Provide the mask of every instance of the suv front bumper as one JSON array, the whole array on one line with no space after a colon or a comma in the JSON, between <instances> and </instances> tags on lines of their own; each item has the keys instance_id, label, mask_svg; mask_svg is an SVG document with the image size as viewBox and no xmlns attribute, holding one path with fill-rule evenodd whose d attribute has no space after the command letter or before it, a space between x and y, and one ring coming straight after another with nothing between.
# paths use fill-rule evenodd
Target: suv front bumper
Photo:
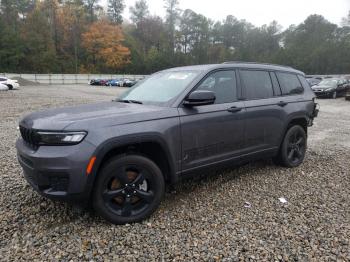
<instances>
[{"instance_id":1,"label":"suv front bumper","mask_svg":"<svg viewBox=\"0 0 350 262\"><path fill-rule=\"evenodd\" d=\"M316 96L319 97L331 97L335 91L335 90L328 91L322 90L323 91L313 90Z\"/></svg>"},{"instance_id":2,"label":"suv front bumper","mask_svg":"<svg viewBox=\"0 0 350 262\"><path fill-rule=\"evenodd\" d=\"M31 149L20 137L16 143L18 161L22 167L24 176L28 183L38 192L45 197L52 199L61 200L72 202L79 202L88 200L92 186L93 179L86 174L86 168L90 158L97 148L88 142L84 141L77 145L71 146L42 146L35 150Z\"/></svg>"}]
</instances>

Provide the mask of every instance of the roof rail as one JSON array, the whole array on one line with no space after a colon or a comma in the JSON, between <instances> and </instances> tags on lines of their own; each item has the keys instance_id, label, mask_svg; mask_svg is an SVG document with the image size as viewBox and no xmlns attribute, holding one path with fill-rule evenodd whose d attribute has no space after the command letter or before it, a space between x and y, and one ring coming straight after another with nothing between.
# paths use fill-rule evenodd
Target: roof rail
<instances>
[{"instance_id":1,"label":"roof rail","mask_svg":"<svg viewBox=\"0 0 350 262\"><path fill-rule=\"evenodd\" d=\"M236 63L240 64L238 63L245 64L250 64L265 65L277 66L289 68L293 68L291 66L279 65L280 64L265 63L253 62L237 61L227 61L222 63L223 64L232 64Z\"/></svg>"}]
</instances>

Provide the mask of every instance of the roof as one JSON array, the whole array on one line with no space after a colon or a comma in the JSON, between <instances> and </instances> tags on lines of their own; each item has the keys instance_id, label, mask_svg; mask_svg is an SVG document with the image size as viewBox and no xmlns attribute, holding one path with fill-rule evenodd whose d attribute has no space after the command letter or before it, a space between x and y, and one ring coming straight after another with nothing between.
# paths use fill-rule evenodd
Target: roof
<instances>
[{"instance_id":1,"label":"roof","mask_svg":"<svg viewBox=\"0 0 350 262\"><path fill-rule=\"evenodd\" d=\"M180 71L184 70L205 71L209 71L214 69L225 68L230 68L234 67L239 68L260 69L269 70L280 71L291 72L304 75L304 73L291 67L279 65L262 63L248 62L233 61L231 62L226 62L222 64L213 64L197 65L180 67L172 68L165 71Z\"/></svg>"}]
</instances>

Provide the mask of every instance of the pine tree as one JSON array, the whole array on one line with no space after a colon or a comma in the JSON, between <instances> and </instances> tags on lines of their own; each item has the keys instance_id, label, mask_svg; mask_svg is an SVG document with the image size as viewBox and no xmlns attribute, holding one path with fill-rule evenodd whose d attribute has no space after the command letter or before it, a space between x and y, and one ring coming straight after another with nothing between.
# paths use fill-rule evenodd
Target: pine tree
<instances>
[{"instance_id":1,"label":"pine tree","mask_svg":"<svg viewBox=\"0 0 350 262\"><path fill-rule=\"evenodd\" d=\"M125 7L124 2L123 0L108 0L108 8L107 13L110 20L114 23L118 24L122 24L123 20L122 14L124 10Z\"/></svg>"}]
</instances>

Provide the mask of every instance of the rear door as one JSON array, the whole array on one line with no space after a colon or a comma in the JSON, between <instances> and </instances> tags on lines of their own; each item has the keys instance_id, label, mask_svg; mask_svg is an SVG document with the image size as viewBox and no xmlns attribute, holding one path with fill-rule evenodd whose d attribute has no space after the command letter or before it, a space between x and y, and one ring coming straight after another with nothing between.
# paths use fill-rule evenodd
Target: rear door
<instances>
[{"instance_id":1,"label":"rear door","mask_svg":"<svg viewBox=\"0 0 350 262\"><path fill-rule=\"evenodd\" d=\"M214 72L205 77L194 90L209 90L215 93L216 99L214 104L188 108L183 106L179 108L179 112L181 125L182 147L182 170L187 171L215 163L234 158L239 155L244 143L244 102L238 101L239 93L237 86L237 79L235 70L225 70L227 69Z\"/></svg>"},{"instance_id":2,"label":"rear door","mask_svg":"<svg viewBox=\"0 0 350 262\"><path fill-rule=\"evenodd\" d=\"M279 134L283 133L284 124L288 103L285 103L281 98L281 90L279 86L274 72L259 70L242 69L239 71L243 91L244 105L246 109L245 120L246 118L245 139L245 146L244 153L254 153L264 151L270 149L276 149L279 145Z\"/></svg>"}]
</instances>

